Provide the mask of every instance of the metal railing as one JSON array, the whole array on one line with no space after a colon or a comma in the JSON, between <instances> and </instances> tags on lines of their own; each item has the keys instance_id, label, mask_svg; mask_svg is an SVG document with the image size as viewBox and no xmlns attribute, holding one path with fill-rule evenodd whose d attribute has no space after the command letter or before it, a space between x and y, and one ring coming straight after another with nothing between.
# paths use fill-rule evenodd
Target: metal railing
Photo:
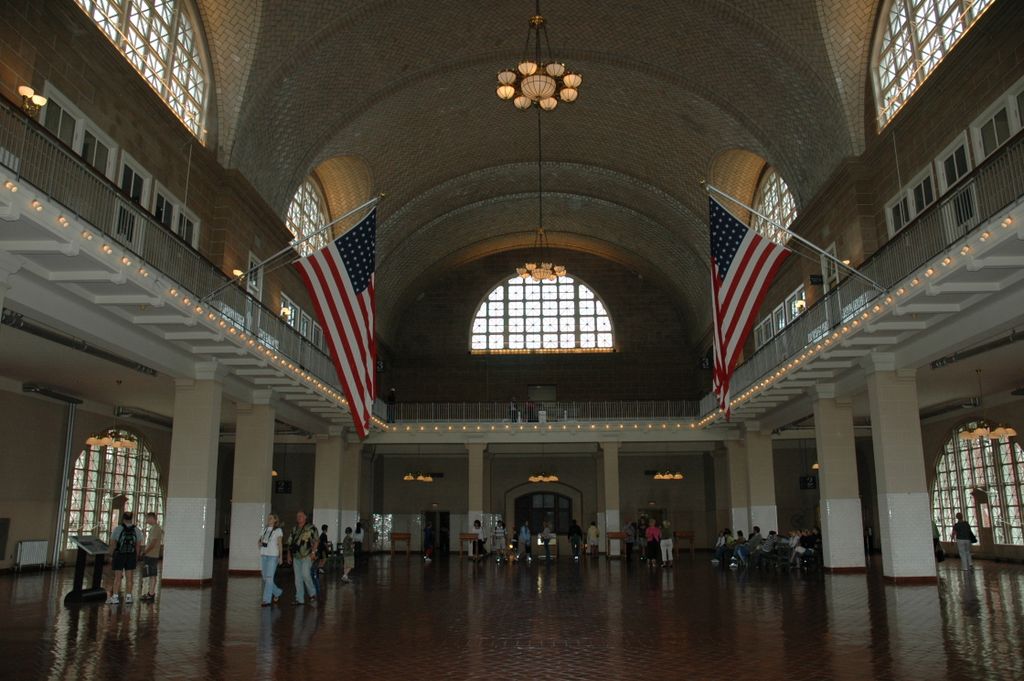
<instances>
[{"instance_id":1,"label":"metal railing","mask_svg":"<svg viewBox=\"0 0 1024 681\"><path fill-rule=\"evenodd\" d=\"M43 127L29 118L4 98L0 98L0 163L43 192L68 211L120 244L194 296L201 297L230 280L219 268L159 222L149 213ZM331 359L321 350L238 285L225 288L205 303L218 310L233 323L334 388L340 387Z\"/></svg>"},{"instance_id":2,"label":"metal railing","mask_svg":"<svg viewBox=\"0 0 1024 681\"><path fill-rule=\"evenodd\" d=\"M888 289L946 250L970 232L1024 195L1024 133L1018 133L1015 137L951 190L946 196L929 207L884 245L858 269L866 275ZM847 277L752 355L735 370L731 382L731 393L735 396L768 373L861 312L881 293L857 277ZM718 407L714 395L709 393L701 401L700 414L708 414Z\"/></svg>"},{"instance_id":3,"label":"metal railing","mask_svg":"<svg viewBox=\"0 0 1024 681\"><path fill-rule=\"evenodd\" d=\"M542 423L608 421L634 421L692 419L698 415L698 401L651 400L647 401L562 401L528 402L524 401L484 402L419 403L413 402L385 405L385 416L387 420L395 423L407 422L510 423Z\"/></svg>"}]
</instances>

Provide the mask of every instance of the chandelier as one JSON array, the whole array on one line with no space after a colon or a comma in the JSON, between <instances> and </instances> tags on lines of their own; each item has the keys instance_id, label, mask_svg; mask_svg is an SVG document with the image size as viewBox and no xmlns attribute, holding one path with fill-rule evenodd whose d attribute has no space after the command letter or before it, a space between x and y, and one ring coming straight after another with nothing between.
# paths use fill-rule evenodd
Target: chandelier
<instances>
[{"instance_id":1,"label":"chandelier","mask_svg":"<svg viewBox=\"0 0 1024 681\"><path fill-rule=\"evenodd\" d=\"M136 440L125 437L125 433L114 427L92 436L85 441L88 446L105 447L117 449L136 449Z\"/></svg>"},{"instance_id":2,"label":"chandelier","mask_svg":"<svg viewBox=\"0 0 1024 681\"><path fill-rule=\"evenodd\" d=\"M958 434L958 440L975 442L984 439L998 440L1004 438L1017 437L1017 432L1014 428L1001 423L993 425L984 421L978 421L962 428ZM977 406L981 407L983 403L983 394L980 369L975 369L978 385L978 397L976 401Z\"/></svg>"},{"instance_id":3,"label":"chandelier","mask_svg":"<svg viewBox=\"0 0 1024 681\"><path fill-rule=\"evenodd\" d=\"M653 480L661 480L668 481L675 480L677 481L685 479L685 475L681 472L677 471L658 471L653 474Z\"/></svg>"},{"instance_id":4,"label":"chandelier","mask_svg":"<svg viewBox=\"0 0 1024 681\"><path fill-rule=\"evenodd\" d=\"M559 477L555 474L550 474L541 472L543 473L533 474L528 477L528 481L532 483L550 483L559 482Z\"/></svg>"},{"instance_id":5,"label":"chandelier","mask_svg":"<svg viewBox=\"0 0 1024 681\"><path fill-rule=\"evenodd\" d=\"M524 56L515 69L506 69L497 74L498 85L495 92L501 100L511 100L518 110L527 110L535 103L541 110L548 111L554 110L560 101L572 104L578 97L578 89L582 81L581 75L567 70L564 64L553 60L544 17L540 14L540 0L536 0L536 12L530 19ZM546 54L542 54L542 33ZM531 43L534 49L531 57Z\"/></svg>"},{"instance_id":6,"label":"chandelier","mask_svg":"<svg viewBox=\"0 0 1024 681\"><path fill-rule=\"evenodd\" d=\"M418 472L414 473L410 472L403 475L403 481L410 482L417 482L430 483L434 482L434 474Z\"/></svg>"}]
</instances>

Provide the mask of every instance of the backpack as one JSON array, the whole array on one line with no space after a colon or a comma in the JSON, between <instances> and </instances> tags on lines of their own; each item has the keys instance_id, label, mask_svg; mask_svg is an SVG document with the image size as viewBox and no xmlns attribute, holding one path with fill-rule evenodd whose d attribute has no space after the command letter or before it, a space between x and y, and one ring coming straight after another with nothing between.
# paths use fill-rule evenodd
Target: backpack
<instances>
[{"instance_id":1,"label":"backpack","mask_svg":"<svg viewBox=\"0 0 1024 681\"><path fill-rule=\"evenodd\" d=\"M123 524L121 526L121 533L117 541L117 552L123 554L132 554L136 553L137 535L134 525L130 527Z\"/></svg>"}]
</instances>

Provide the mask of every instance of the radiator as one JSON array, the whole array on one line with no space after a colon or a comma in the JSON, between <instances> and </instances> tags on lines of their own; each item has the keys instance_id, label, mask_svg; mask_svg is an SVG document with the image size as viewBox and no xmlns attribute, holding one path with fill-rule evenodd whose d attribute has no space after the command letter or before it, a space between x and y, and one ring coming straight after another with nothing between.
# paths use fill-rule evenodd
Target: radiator
<instances>
[{"instance_id":1,"label":"radiator","mask_svg":"<svg viewBox=\"0 0 1024 681\"><path fill-rule=\"evenodd\" d=\"M45 566L48 555L48 540L27 540L18 542L14 569L19 570L28 566Z\"/></svg>"}]
</instances>

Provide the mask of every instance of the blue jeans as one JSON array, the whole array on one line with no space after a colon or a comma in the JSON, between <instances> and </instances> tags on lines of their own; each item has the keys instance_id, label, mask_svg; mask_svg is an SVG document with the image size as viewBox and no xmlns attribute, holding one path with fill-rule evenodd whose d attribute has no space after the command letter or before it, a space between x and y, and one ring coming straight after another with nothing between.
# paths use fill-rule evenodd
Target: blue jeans
<instances>
[{"instance_id":1,"label":"blue jeans","mask_svg":"<svg viewBox=\"0 0 1024 681\"><path fill-rule=\"evenodd\" d=\"M282 593L282 589L276 585L275 578L279 557L277 556L272 556L260 555L261 570L264 586L262 600L263 603L269 603L275 598L279 597Z\"/></svg>"},{"instance_id":2,"label":"blue jeans","mask_svg":"<svg viewBox=\"0 0 1024 681\"><path fill-rule=\"evenodd\" d=\"M311 576L312 557L302 558L295 557L293 561L294 578L296 591L295 600L299 602L304 602L307 594L312 598L316 598L317 592Z\"/></svg>"}]
</instances>

